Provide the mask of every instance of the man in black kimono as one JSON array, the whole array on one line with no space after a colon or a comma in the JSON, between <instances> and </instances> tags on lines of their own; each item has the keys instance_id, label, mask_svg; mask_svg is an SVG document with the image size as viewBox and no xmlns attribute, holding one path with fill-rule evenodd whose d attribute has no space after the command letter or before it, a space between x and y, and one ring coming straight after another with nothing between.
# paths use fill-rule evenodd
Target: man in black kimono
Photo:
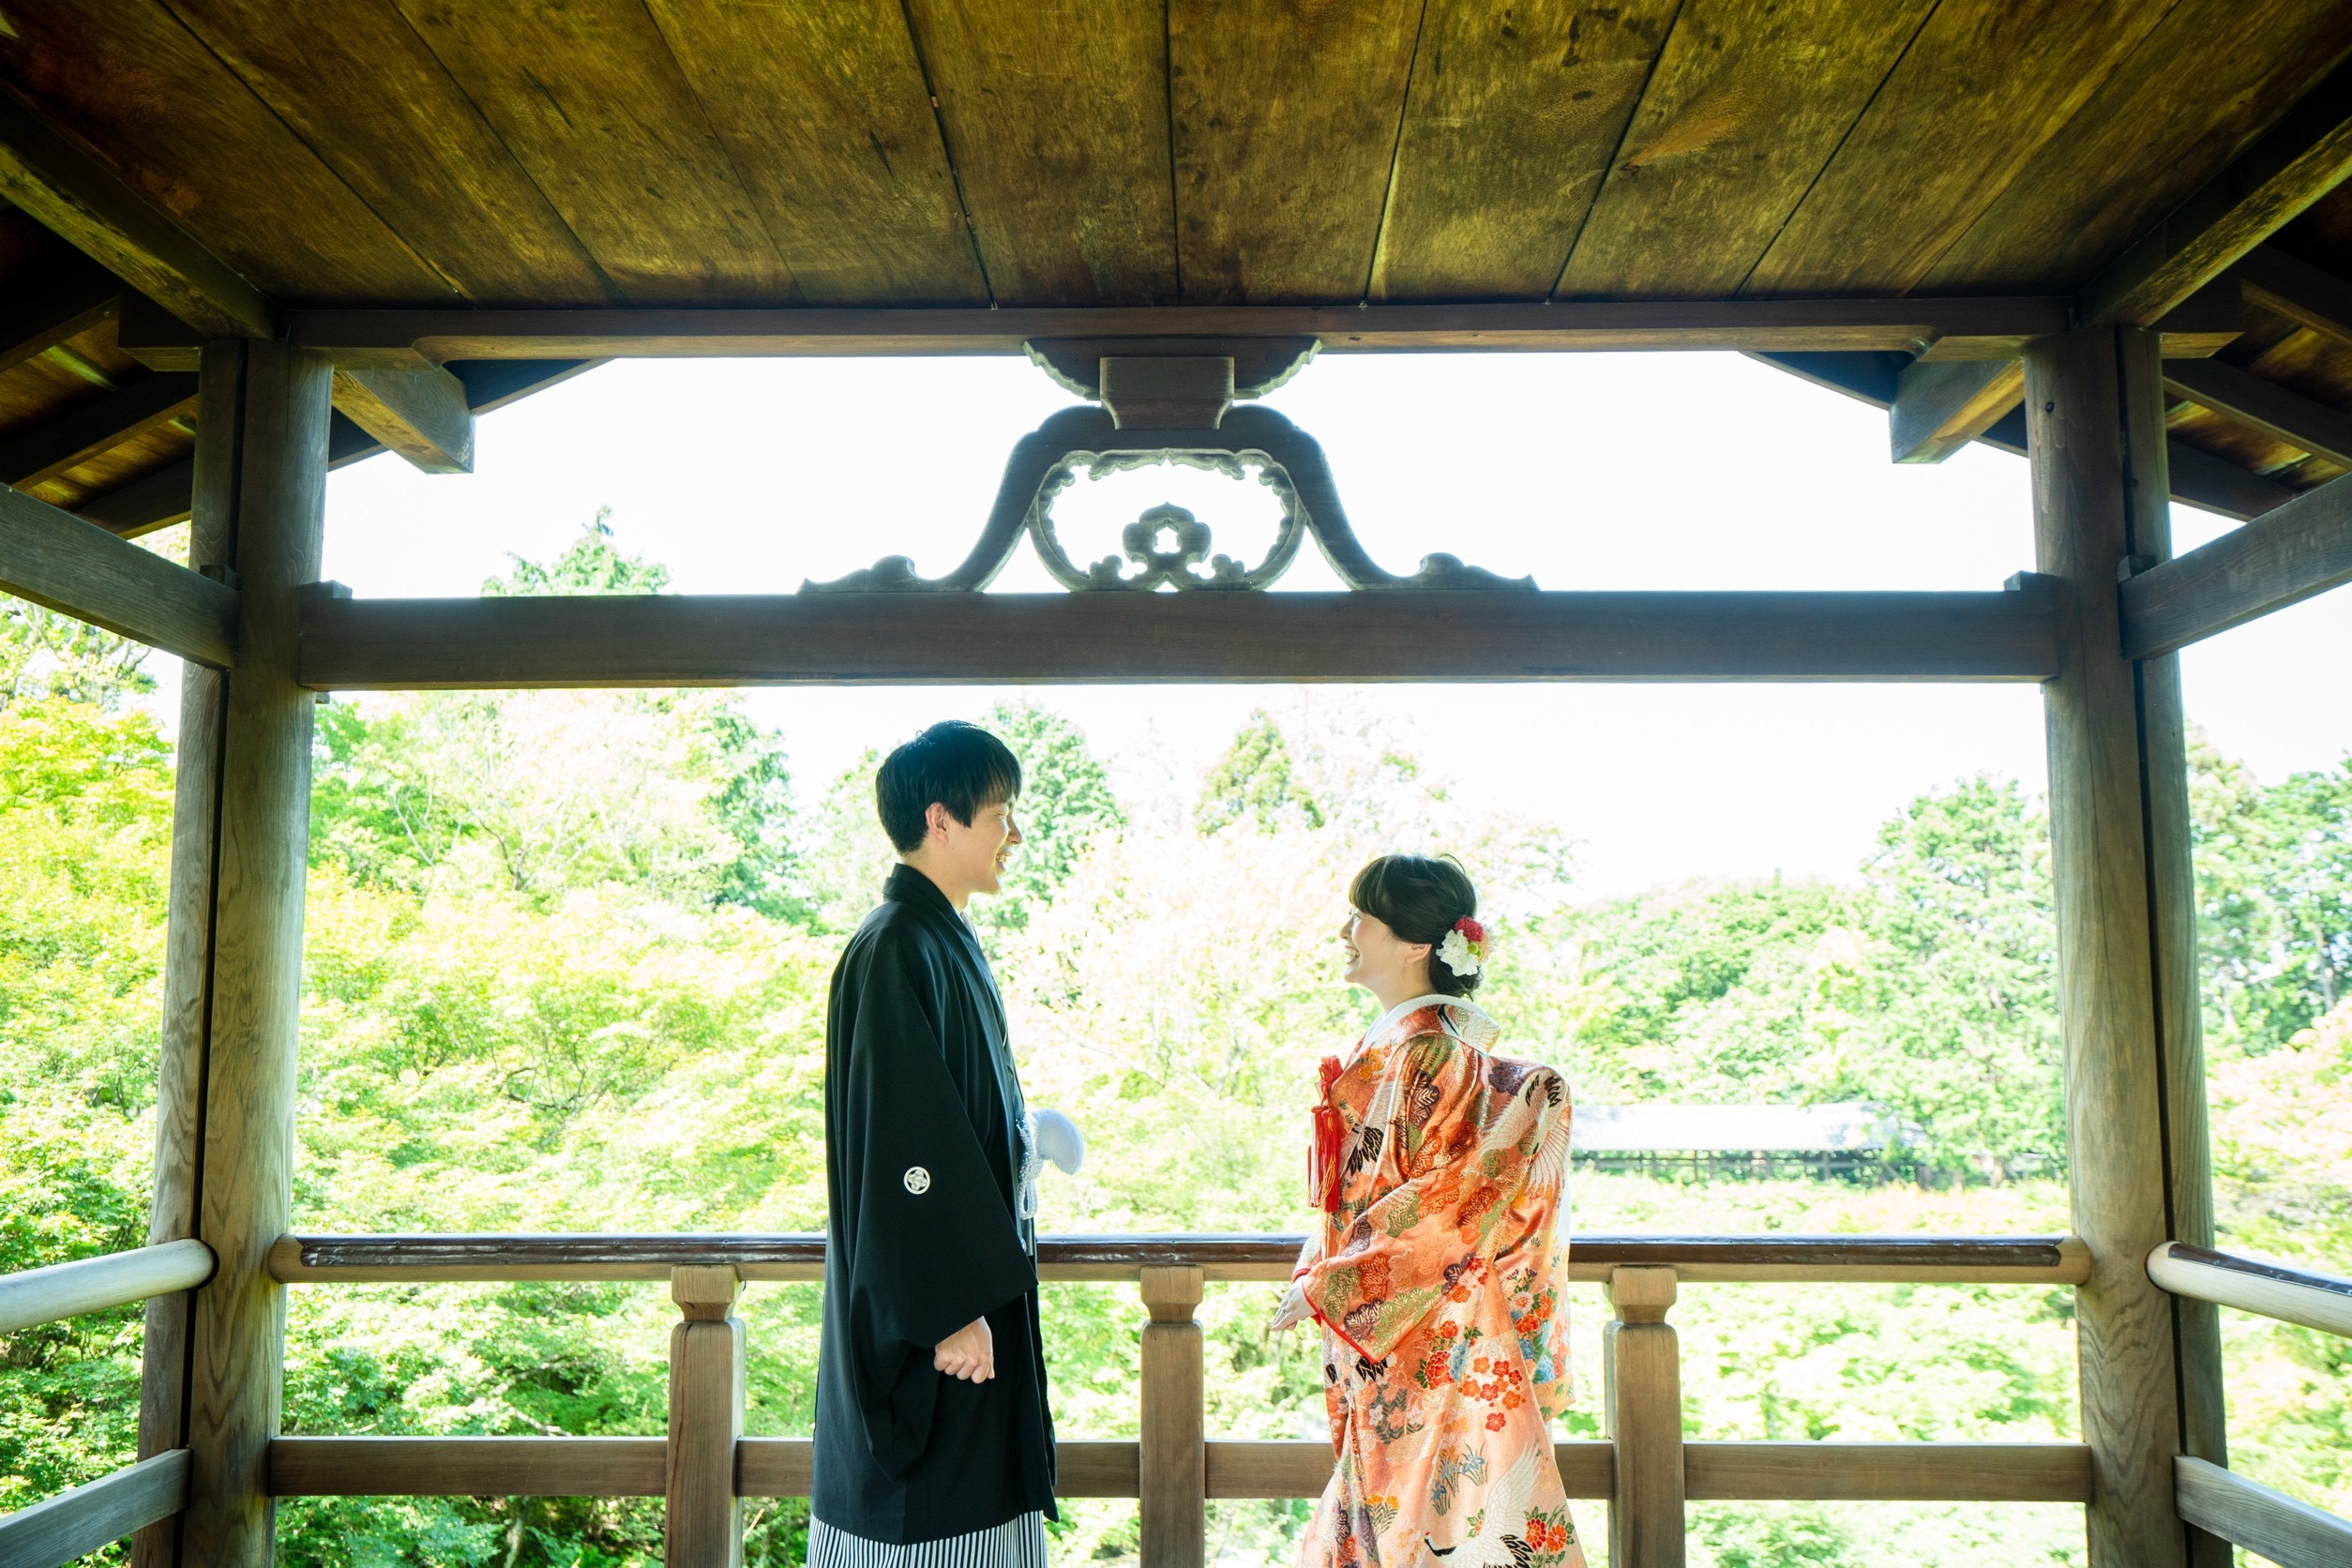
<instances>
[{"instance_id":1,"label":"man in black kimono","mask_svg":"<svg viewBox=\"0 0 2352 1568\"><path fill-rule=\"evenodd\" d=\"M878 811L901 860L834 972L827 1033L826 1119L829 1230L817 1400L809 1568L1044 1568L1044 1518L1058 1516L1033 1251L1033 1156L1000 994L963 908L972 893L998 893L1004 861L1021 840L1011 811L1021 783L1018 761L999 739L973 725L937 724L889 756L877 776Z\"/></svg>"}]
</instances>

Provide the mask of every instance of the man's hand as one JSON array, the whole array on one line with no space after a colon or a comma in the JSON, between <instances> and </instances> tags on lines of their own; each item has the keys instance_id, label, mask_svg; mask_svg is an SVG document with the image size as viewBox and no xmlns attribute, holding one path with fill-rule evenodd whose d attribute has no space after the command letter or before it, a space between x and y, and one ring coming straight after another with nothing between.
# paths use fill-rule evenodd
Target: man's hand
<instances>
[{"instance_id":1,"label":"man's hand","mask_svg":"<svg viewBox=\"0 0 2352 1568\"><path fill-rule=\"evenodd\" d=\"M934 1357L935 1368L961 1380L978 1382L989 1380L994 1377L992 1332L984 1317L975 1320L937 1345Z\"/></svg>"},{"instance_id":2,"label":"man's hand","mask_svg":"<svg viewBox=\"0 0 2352 1568\"><path fill-rule=\"evenodd\" d=\"M1269 1331L1277 1333L1285 1332L1307 1320L1311 1315L1301 1283L1294 1281L1275 1311L1269 1324Z\"/></svg>"}]
</instances>

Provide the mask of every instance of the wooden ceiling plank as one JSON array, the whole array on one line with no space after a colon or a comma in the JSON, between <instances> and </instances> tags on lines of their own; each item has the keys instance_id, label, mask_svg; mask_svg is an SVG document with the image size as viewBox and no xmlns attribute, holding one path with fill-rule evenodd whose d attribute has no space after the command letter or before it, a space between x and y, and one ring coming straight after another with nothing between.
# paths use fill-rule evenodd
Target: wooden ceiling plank
<instances>
[{"instance_id":1,"label":"wooden ceiling plank","mask_svg":"<svg viewBox=\"0 0 2352 1568\"><path fill-rule=\"evenodd\" d=\"M271 336L277 327L275 308L264 295L136 194L128 184L7 92L0 90L0 192L119 279L128 281L201 330L223 336Z\"/></svg>"},{"instance_id":2,"label":"wooden ceiling plank","mask_svg":"<svg viewBox=\"0 0 2352 1568\"><path fill-rule=\"evenodd\" d=\"M1690 0L1677 21L1612 169L1557 282L1557 297L1721 297L1737 292L1917 33L1933 0L1865 0L1845 5L1787 5L1778 0Z\"/></svg>"},{"instance_id":3,"label":"wooden ceiling plank","mask_svg":"<svg viewBox=\"0 0 2352 1568\"><path fill-rule=\"evenodd\" d=\"M2249 425L2303 451L2352 466L2352 416L2219 360L2166 361L2163 369L2166 388L2212 411Z\"/></svg>"},{"instance_id":4,"label":"wooden ceiling plank","mask_svg":"<svg viewBox=\"0 0 2352 1568\"><path fill-rule=\"evenodd\" d=\"M789 6L745 7L729 0L648 0L652 12L807 297L814 302L983 304L988 295L927 91L898 0L815 0Z\"/></svg>"},{"instance_id":5,"label":"wooden ceiling plank","mask_svg":"<svg viewBox=\"0 0 2352 1568\"><path fill-rule=\"evenodd\" d=\"M445 368L430 366L413 369L336 369L333 379L333 406L369 435L425 473L445 475L472 472L475 425L464 384Z\"/></svg>"},{"instance_id":6,"label":"wooden ceiling plank","mask_svg":"<svg viewBox=\"0 0 2352 1568\"><path fill-rule=\"evenodd\" d=\"M1909 291L1920 283L1948 249L1984 213L2039 148L2059 131L2163 15L2165 8L2137 0L1942 0L1756 268L1741 292L1757 295Z\"/></svg>"},{"instance_id":7,"label":"wooden ceiling plank","mask_svg":"<svg viewBox=\"0 0 2352 1568\"><path fill-rule=\"evenodd\" d=\"M2282 119L2097 275L2081 292L2078 312L2085 324L2146 324L2161 316L2236 262L2352 173L2352 66L2342 66L2291 108Z\"/></svg>"},{"instance_id":8,"label":"wooden ceiling plank","mask_svg":"<svg viewBox=\"0 0 2352 1568\"><path fill-rule=\"evenodd\" d=\"M1915 363L1899 373L1895 397L1889 409L1892 457L1896 463L1938 463L1978 438L2021 401L2024 383L2022 360L1949 363Z\"/></svg>"},{"instance_id":9,"label":"wooden ceiling plank","mask_svg":"<svg viewBox=\"0 0 2352 1568\"><path fill-rule=\"evenodd\" d=\"M308 0L298 8L259 0L165 0L174 13L459 295L475 304L622 304L582 245L438 60L388 0Z\"/></svg>"},{"instance_id":10,"label":"wooden ceiling plank","mask_svg":"<svg viewBox=\"0 0 2352 1568\"><path fill-rule=\"evenodd\" d=\"M1177 244L1170 180L1167 22L1162 6L1139 0L1070 0L983 8L949 0L908 0L906 7L993 302L1007 306L1165 304L1178 299Z\"/></svg>"},{"instance_id":11,"label":"wooden ceiling plank","mask_svg":"<svg viewBox=\"0 0 2352 1568\"><path fill-rule=\"evenodd\" d=\"M1184 299L1189 302L1238 303L1349 302L1364 298L1386 204L1423 12L1422 0L1168 0L1167 22L1176 207Z\"/></svg>"},{"instance_id":12,"label":"wooden ceiling plank","mask_svg":"<svg viewBox=\"0 0 2352 1568\"><path fill-rule=\"evenodd\" d=\"M1632 0L1621 6L1593 8L1559 1L1502 9L1470 0L1431 0L1422 29L1370 289L1372 299L1540 299L1549 293L1605 175L1674 18L1678 0Z\"/></svg>"},{"instance_id":13,"label":"wooden ceiling plank","mask_svg":"<svg viewBox=\"0 0 2352 1568\"><path fill-rule=\"evenodd\" d=\"M2257 137L2284 105L2302 98L2337 63L2352 39L2352 4L2345 0L2180 0L1920 281L1922 292L1992 292L2036 287L2079 287Z\"/></svg>"},{"instance_id":14,"label":"wooden ceiling plank","mask_svg":"<svg viewBox=\"0 0 2352 1568\"><path fill-rule=\"evenodd\" d=\"M22 489L41 483L129 440L158 424L191 412L196 399L196 376L185 373L158 372L0 444L0 483Z\"/></svg>"},{"instance_id":15,"label":"wooden ceiling plank","mask_svg":"<svg viewBox=\"0 0 2352 1568\"><path fill-rule=\"evenodd\" d=\"M2352 282L2271 246L2257 246L2238 263L2232 273L2256 303L2341 344L2352 346Z\"/></svg>"},{"instance_id":16,"label":"wooden ceiling plank","mask_svg":"<svg viewBox=\"0 0 2352 1568\"><path fill-rule=\"evenodd\" d=\"M0 75L43 116L96 150L116 175L252 288L279 300L321 303L367 299L449 300L450 288L212 52L156 0L112 0L100 6L63 0L17 0L7 8L15 36L0 39ZM140 277L109 267L167 305L173 302Z\"/></svg>"},{"instance_id":17,"label":"wooden ceiling plank","mask_svg":"<svg viewBox=\"0 0 2352 1568\"><path fill-rule=\"evenodd\" d=\"M800 296L794 280L656 23L640 0L522 0L496 7L451 6L430 0L395 0L405 17L624 296L634 305L788 303Z\"/></svg>"},{"instance_id":18,"label":"wooden ceiling plank","mask_svg":"<svg viewBox=\"0 0 2352 1568\"><path fill-rule=\"evenodd\" d=\"M70 339L115 314L123 290L120 280L98 268L94 267L10 297L0 305L0 374Z\"/></svg>"},{"instance_id":19,"label":"wooden ceiling plank","mask_svg":"<svg viewBox=\"0 0 2352 1568\"><path fill-rule=\"evenodd\" d=\"M328 352L339 366L414 365L419 353L435 361L568 357L1021 354L1030 339L1137 337L1314 337L1331 353L1440 349L1548 352L1607 350L1897 351L1912 356L1938 344L1960 345L1970 358L2013 357L2026 341L2065 330L2064 302L2045 299L1906 299L1340 306L1223 306L960 309L836 309L637 310L337 310L294 312L289 339ZM127 336L128 350L147 355L145 345Z\"/></svg>"},{"instance_id":20,"label":"wooden ceiling plank","mask_svg":"<svg viewBox=\"0 0 2352 1568\"><path fill-rule=\"evenodd\" d=\"M2267 513L2295 498L2296 490L2177 438L2167 440L2167 464L2172 500L2243 521Z\"/></svg>"}]
</instances>

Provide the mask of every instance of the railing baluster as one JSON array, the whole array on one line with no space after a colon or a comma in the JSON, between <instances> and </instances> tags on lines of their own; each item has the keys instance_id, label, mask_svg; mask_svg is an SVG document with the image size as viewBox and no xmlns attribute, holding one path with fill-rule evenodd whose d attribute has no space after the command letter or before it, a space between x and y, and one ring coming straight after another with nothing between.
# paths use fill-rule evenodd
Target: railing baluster
<instances>
[{"instance_id":1,"label":"railing baluster","mask_svg":"<svg viewBox=\"0 0 2352 1568\"><path fill-rule=\"evenodd\" d=\"M1603 1331L1606 1427L1616 1448L1616 1494L1609 1510L1609 1558L1612 1568L1683 1568L1685 1554L1683 1441L1677 1331L1664 1319L1677 1299L1677 1274L1670 1267L1621 1267L1612 1271L1606 1289L1615 1318Z\"/></svg>"},{"instance_id":2,"label":"railing baluster","mask_svg":"<svg viewBox=\"0 0 2352 1568\"><path fill-rule=\"evenodd\" d=\"M1141 1333L1139 1446L1140 1568L1202 1568L1205 1549L1206 1455L1205 1447L1202 1332L1194 1315L1203 1296L1204 1271L1199 1266L1146 1266L1140 1271L1142 1299L1152 1318Z\"/></svg>"},{"instance_id":3,"label":"railing baluster","mask_svg":"<svg viewBox=\"0 0 2352 1568\"><path fill-rule=\"evenodd\" d=\"M741 1568L743 1554L740 1501L736 1490L736 1445L743 1433L746 1398L745 1330L731 1310L742 1284L731 1266L688 1265L672 1270L671 1293L685 1319L673 1329L671 1349L665 1538L665 1568Z\"/></svg>"}]
</instances>

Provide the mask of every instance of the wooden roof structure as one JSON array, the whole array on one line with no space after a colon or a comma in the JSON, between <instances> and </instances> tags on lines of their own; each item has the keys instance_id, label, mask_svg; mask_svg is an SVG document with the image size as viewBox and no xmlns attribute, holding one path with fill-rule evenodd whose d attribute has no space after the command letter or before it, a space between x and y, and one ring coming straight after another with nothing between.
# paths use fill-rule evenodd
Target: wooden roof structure
<instances>
[{"instance_id":1,"label":"wooden roof structure","mask_svg":"<svg viewBox=\"0 0 2352 1568\"><path fill-rule=\"evenodd\" d=\"M2015 344L2065 323L2154 322L2220 279L2167 351L2217 356L2172 378L2177 492L2242 519L2352 467L2352 192L2331 193L2352 153L2347 0L1624 0L1608 8L1380 0L1340 6L1193 0L989 8L863 0L746 8L702 0L541 0L491 7L387 0L9 0L0 39L0 479L125 533L186 515L193 390L171 324L312 341L339 350L338 462L392 445L431 467L464 466L431 432L613 353L1003 352L1033 338L1308 332L1331 350L1368 347L1733 346L1896 411L1896 455L1931 461L1976 437L2017 447ZM425 390L365 386L369 353L379 367L455 366ZM169 315L126 335L118 301L142 294Z\"/></svg>"},{"instance_id":2,"label":"wooden roof structure","mask_svg":"<svg viewBox=\"0 0 2352 1568\"><path fill-rule=\"evenodd\" d=\"M277 1495L661 1494L671 1568L739 1562L742 1497L806 1494L807 1445L744 1436L741 1280L810 1276L817 1237L297 1237L293 1184L313 694L324 690L965 681L2030 680L2044 697L2071 1237L1578 1240L1580 1266L1611 1289L1606 1441L1560 1447L1574 1495L1608 1497L1613 1563L1682 1568L1686 1498L2063 1500L2083 1504L2089 1568L2226 1568L2233 1542L2295 1568L2352 1561L2352 1527L2229 1470L2219 1305L2352 1334L2352 1282L2215 1252L2179 648L2352 578L2352 0L1109 0L978 8L922 0L0 0L0 588L184 658L149 1246L0 1279L0 1330L145 1299L139 1463L0 1520L0 1563L53 1568L136 1529L134 1568L268 1564ZM2026 452L2032 475L2032 565L1997 593L1588 593L1503 581L1441 554L1393 574L1356 543L1320 447L1270 406L1230 408L1313 352L1734 349L1888 411L1892 458L1933 462L1977 440ZM437 473L469 467L475 414L616 355L1027 354L1100 405L1061 410L1016 445L972 555L939 580L897 558L795 595L362 599L320 580L327 467L385 447ZM1679 1278L2039 1282L2076 1287L2080 1443L1685 1443L1672 1308ZM278 1429L286 1286L339 1279L662 1277L681 1308L662 1439L287 1437ZM1147 1306L1138 1440L1063 1445L1064 1494L1137 1497L1143 1568L1202 1568L1208 1498L1311 1496L1330 1472L1327 1446L1208 1440L1198 1308L1206 1278L1289 1278L1295 1238L1070 1238L1044 1252L1062 1278L1135 1280ZM1283 499L1280 538L1258 566L1211 558L1200 520L1153 507L1123 532L1128 566L1048 550L1052 496L1074 474L1174 460L1261 478ZM1263 594L1310 534L1349 592ZM2176 556L2167 495L2251 521ZM981 592L1025 536L1065 593ZM186 566L120 537L192 516Z\"/></svg>"}]
</instances>

